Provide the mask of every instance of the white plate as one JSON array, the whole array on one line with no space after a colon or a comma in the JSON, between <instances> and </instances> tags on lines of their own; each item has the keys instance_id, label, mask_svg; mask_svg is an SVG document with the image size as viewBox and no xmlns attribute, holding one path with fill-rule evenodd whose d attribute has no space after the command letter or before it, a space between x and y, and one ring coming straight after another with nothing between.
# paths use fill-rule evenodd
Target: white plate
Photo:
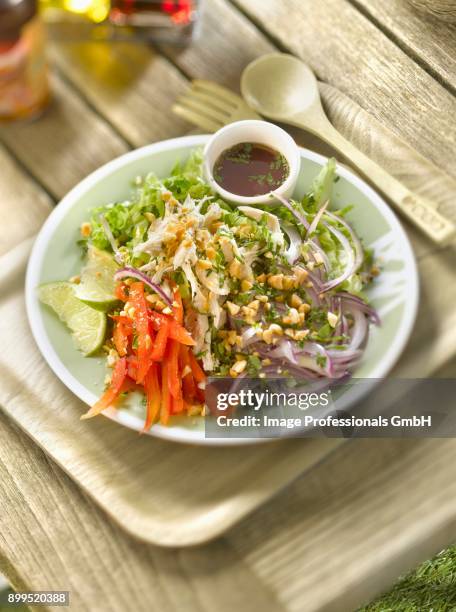
<instances>
[{"instance_id":1,"label":"white plate","mask_svg":"<svg viewBox=\"0 0 456 612\"><path fill-rule=\"evenodd\" d=\"M26 298L28 317L34 337L43 356L58 378L79 398L88 405L92 405L103 390L105 367L102 357L85 358L74 348L70 335L53 314L36 299L36 287L43 282L65 279L79 272L81 265L80 250L76 244L80 224L90 216L90 209L112 201L120 201L129 197L134 177L153 171L160 176L167 176L177 159L185 159L191 149L205 144L210 136L198 135L164 141L130 152L108 163L93 173L72 189L51 214L43 226L35 242L28 266L26 282ZM364 357L355 373L357 377L380 379L389 372L401 353L409 337L416 315L418 300L418 279L415 260L408 239L397 218L381 197L362 180L344 167L338 166L337 170L340 180L336 183L332 200L332 208L354 205L348 219L366 245L372 247L382 266L382 273L369 291L369 297L382 317L382 327L372 329ZM264 441L259 439L205 439L203 419L181 418L172 426L153 425L149 435L179 442L213 445L240 444ZM304 195L320 168L328 161L325 157L305 149L301 149L302 165L296 192L297 197ZM143 425L140 403L131 397L129 407L106 410L104 414L124 426L140 431Z\"/></svg>"}]
</instances>

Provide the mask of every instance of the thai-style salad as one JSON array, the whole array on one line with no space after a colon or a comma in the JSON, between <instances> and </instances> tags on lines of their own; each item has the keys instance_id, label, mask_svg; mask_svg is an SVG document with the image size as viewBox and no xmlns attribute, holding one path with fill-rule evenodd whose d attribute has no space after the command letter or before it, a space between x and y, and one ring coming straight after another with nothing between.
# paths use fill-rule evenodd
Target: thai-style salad
<instances>
[{"instance_id":1,"label":"thai-style salad","mask_svg":"<svg viewBox=\"0 0 456 612\"><path fill-rule=\"evenodd\" d=\"M213 192L202 176L202 152L196 149L184 164L178 164L166 179L151 174L137 179L130 200L99 206L80 227L80 244L86 259L78 275L68 280L39 287L40 299L54 309L68 326L78 347L88 356L103 350L109 371L104 394L84 417L92 417L114 404L125 394L140 388L145 394L146 415L144 427L146 431L155 423L167 424L172 415L206 415L204 384L207 376L240 377L287 377L299 380L339 379L350 374L362 356L371 323L379 324L377 315L366 300L364 290L378 273L370 252L366 250L345 217L348 209L331 210L331 190L337 179L334 160L330 160L315 179L309 192L300 200L271 199L271 205L261 208L228 204Z\"/></svg>"}]
</instances>

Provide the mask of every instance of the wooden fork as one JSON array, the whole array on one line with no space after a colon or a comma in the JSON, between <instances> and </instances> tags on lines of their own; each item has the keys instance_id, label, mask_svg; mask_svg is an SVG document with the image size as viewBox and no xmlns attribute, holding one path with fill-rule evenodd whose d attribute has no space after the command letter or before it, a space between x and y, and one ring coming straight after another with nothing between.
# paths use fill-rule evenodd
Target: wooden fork
<instances>
[{"instance_id":1,"label":"wooden fork","mask_svg":"<svg viewBox=\"0 0 456 612\"><path fill-rule=\"evenodd\" d=\"M214 132L229 123L249 119L263 119L250 108L243 99L226 88L210 81L202 80L194 80L186 93L178 99L172 108L173 112L193 124L206 131Z\"/></svg>"}]
</instances>

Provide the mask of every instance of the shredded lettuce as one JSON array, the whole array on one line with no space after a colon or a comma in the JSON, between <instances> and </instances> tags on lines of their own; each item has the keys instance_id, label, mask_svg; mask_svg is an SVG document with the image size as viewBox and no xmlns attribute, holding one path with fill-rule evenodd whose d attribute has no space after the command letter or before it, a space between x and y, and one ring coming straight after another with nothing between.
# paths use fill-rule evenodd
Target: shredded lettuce
<instances>
[{"instance_id":1,"label":"shredded lettuce","mask_svg":"<svg viewBox=\"0 0 456 612\"><path fill-rule=\"evenodd\" d=\"M313 182L311 192L312 192L314 201L316 205L317 209L329 199L331 198L332 189L336 176L336 162L334 158L330 158L325 166L321 170Z\"/></svg>"}]
</instances>

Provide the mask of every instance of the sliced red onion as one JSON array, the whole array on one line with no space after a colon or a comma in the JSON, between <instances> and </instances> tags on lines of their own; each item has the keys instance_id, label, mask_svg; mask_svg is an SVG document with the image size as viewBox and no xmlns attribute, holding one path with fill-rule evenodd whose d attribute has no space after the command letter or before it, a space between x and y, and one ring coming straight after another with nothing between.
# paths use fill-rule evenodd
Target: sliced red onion
<instances>
[{"instance_id":1,"label":"sliced red onion","mask_svg":"<svg viewBox=\"0 0 456 612\"><path fill-rule=\"evenodd\" d=\"M308 271L308 280L310 280L318 293L319 292L323 289L324 284L322 282L321 278L318 277L315 272L312 272Z\"/></svg>"},{"instance_id":2,"label":"sliced red onion","mask_svg":"<svg viewBox=\"0 0 456 612\"><path fill-rule=\"evenodd\" d=\"M309 296L314 306L317 307L321 306L322 301L319 295L316 290L312 287L306 287L305 290L306 292Z\"/></svg>"},{"instance_id":3,"label":"sliced red onion","mask_svg":"<svg viewBox=\"0 0 456 612\"><path fill-rule=\"evenodd\" d=\"M375 325L381 325L381 320L376 310L367 304L359 297L355 295L345 292L341 291L337 293L337 297L341 298L345 302L349 302L350 305L358 308L364 312L372 321Z\"/></svg>"},{"instance_id":4,"label":"sliced red onion","mask_svg":"<svg viewBox=\"0 0 456 612\"><path fill-rule=\"evenodd\" d=\"M259 339L257 335L257 331L255 327L251 326L244 330L241 335L241 345L242 347L246 347L255 343L259 341Z\"/></svg>"},{"instance_id":5,"label":"sliced red onion","mask_svg":"<svg viewBox=\"0 0 456 612\"><path fill-rule=\"evenodd\" d=\"M316 239L314 240L309 240L308 243L311 247L312 251L311 254L314 260L317 264L319 263L316 254L318 253L319 257L323 263L323 265L327 273L329 273L331 269L331 266L328 258L325 252L319 244Z\"/></svg>"},{"instance_id":6,"label":"sliced red onion","mask_svg":"<svg viewBox=\"0 0 456 612\"><path fill-rule=\"evenodd\" d=\"M284 338L281 338L278 344L268 353L268 357L274 359L284 360L290 363L295 365L299 365L295 355L291 341Z\"/></svg>"},{"instance_id":7,"label":"sliced red onion","mask_svg":"<svg viewBox=\"0 0 456 612\"><path fill-rule=\"evenodd\" d=\"M319 209L316 214L309 227L307 231L307 236L309 239L314 231L315 231L322 216L325 212L329 204L329 198Z\"/></svg>"},{"instance_id":8,"label":"sliced red onion","mask_svg":"<svg viewBox=\"0 0 456 612\"><path fill-rule=\"evenodd\" d=\"M295 217L304 227L307 231L309 228L309 224L306 218L301 213L296 210L288 200L279 194L275 193L272 195L281 202Z\"/></svg>"},{"instance_id":9,"label":"sliced red onion","mask_svg":"<svg viewBox=\"0 0 456 612\"><path fill-rule=\"evenodd\" d=\"M347 265L343 273L336 278L327 282L322 288L322 292L326 292L338 286L350 277L356 271L356 263L354 251L348 239L337 229L330 224L324 223L325 227L338 239L346 253L348 260Z\"/></svg>"},{"instance_id":10,"label":"sliced red onion","mask_svg":"<svg viewBox=\"0 0 456 612\"><path fill-rule=\"evenodd\" d=\"M352 350L357 349L364 344L367 338L369 329L368 322L363 312L359 310L355 309L351 312L354 322L350 330L351 338L348 348Z\"/></svg>"},{"instance_id":11,"label":"sliced red onion","mask_svg":"<svg viewBox=\"0 0 456 612\"><path fill-rule=\"evenodd\" d=\"M118 263L122 263L122 257L120 251L119 251L117 242L113 235L109 224L106 218L103 214L100 214L99 219L104 231L107 238L111 246L114 253L114 258Z\"/></svg>"},{"instance_id":12,"label":"sliced red onion","mask_svg":"<svg viewBox=\"0 0 456 612\"><path fill-rule=\"evenodd\" d=\"M289 237L290 244L288 249L285 254L286 259L290 264L294 264L300 255L300 248L302 244L302 239L298 232L294 227L287 226L282 228Z\"/></svg>"},{"instance_id":13,"label":"sliced red onion","mask_svg":"<svg viewBox=\"0 0 456 612\"><path fill-rule=\"evenodd\" d=\"M172 301L159 285L155 284L148 278L146 274L137 269L130 266L127 266L115 273L114 278L117 281L121 280L128 277L137 279L143 282L151 289L155 292L170 306L172 306Z\"/></svg>"},{"instance_id":14,"label":"sliced red onion","mask_svg":"<svg viewBox=\"0 0 456 612\"><path fill-rule=\"evenodd\" d=\"M347 230L350 235L351 240L355 251L355 272L360 267L364 259L364 255L363 248L359 239L354 231L345 219L330 212L326 210L325 216L336 222L340 224Z\"/></svg>"},{"instance_id":15,"label":"sliced red onion","mask_svg":"<svg viewBox=\"0 0 456 612\"><path fill-rule=\"evenodd\" d=\"M267 376L274 377L281 377L283 373L277 371L280 370L286 369L288 373L296 377L307 380L314 380L320 377L314 371L291 364L287 364L285 368L281 361L276 361L270 365L263 368L262 370Z\"/></svg>"}]
</instances>

